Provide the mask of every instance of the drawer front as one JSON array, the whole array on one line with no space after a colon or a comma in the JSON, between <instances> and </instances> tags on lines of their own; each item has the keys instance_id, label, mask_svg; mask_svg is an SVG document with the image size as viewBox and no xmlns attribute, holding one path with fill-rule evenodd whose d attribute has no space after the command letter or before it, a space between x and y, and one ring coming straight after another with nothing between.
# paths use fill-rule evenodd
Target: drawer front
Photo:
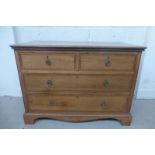
<instances>
[{"instance_id":1,"label":"drawer front","mask_svg":"<svg viewBox=\"0 0 155 155\"><path fill-rule=\"evenodd\" d=\"M55 75L47 74L49 75L39 74L27 74L25 75L24 76L24 80L26 89L29 91L46 91L63 90L72 90L76 89L77 85L77 80L76 76L72 75L74 76L62 75Z\"/></svg>"},{"instance_id":2,"label":"drawer front","mask_svg":"<svg viewBox=\"0 0 155 155\"><path fill-rule=\"evenodd\" d=\"M81 54L81 70L116 70L133 71L134 69L136 55L134 54Z\"/></svg>"},{"instance_id":3,"label":"drawer front","mask_svg":"<svg viewBox=\"0 0 155 155\"><path fill-rule=\"evenodd\" d=\"M128 97L124 96L53 96L47 95L41 94L43 95L30 95L28 96L29 106L29 111L35 112L60 111L69 111L80 112L85 111L89 112L93 111L98 112L108 112L106 113L115 112L127 112L128 102Z\"/></svg>"},{"instance_id":4,"label":"drawer front","mask_svg":"<svg viewBox=\"0 0 155 155\"><path fill-rule=\"evenodd\" d=\"M90 90L109 91L130 91L132 84L132 76L120 75L107 75L103 76L99 75L56 75L47 74L49 75L39 74L25 74L24 77L25 86L28 91L45 91L64 90Z\"/></svg>"},{"instance_id":5,"label":"drawer front","mask_svg":"<svg viewBox=\"0 0 155 155\"><path fill-rule=\"evenodd\" d=\"M29 53L23 53L21 54L21 58L22 68L25 69L39 69L56 70L74 70L74 55L72 54L47 54L43 53L41 54L33 53L27 54Z\"/></svg>"}]
</instances>

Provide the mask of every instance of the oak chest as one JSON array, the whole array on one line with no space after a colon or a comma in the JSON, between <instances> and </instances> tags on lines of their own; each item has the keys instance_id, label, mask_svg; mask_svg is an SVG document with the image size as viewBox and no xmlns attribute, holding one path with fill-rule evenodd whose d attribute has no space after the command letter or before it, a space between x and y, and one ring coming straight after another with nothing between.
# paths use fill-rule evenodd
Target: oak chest
<instances>
[{"instance_id":1,"label":"oak chest","mask_svg":"<svg viewBox=\"0 0 155 155\"><path fill-rule=\"evenodd\" d=\"M39 118L47 118L78 122L79 121L87 121L101 119L115 119L120 121L124 125L130 125L131 121L131 116L130 111L139 66L141 54L145 47L138 46L121 43L115 43L75 42L33 42L29 43L12 45L11 47L15 50L15 54L24 101L25 108L24 119L25 123L32 123Z\"/></svg>"}]
</instances>

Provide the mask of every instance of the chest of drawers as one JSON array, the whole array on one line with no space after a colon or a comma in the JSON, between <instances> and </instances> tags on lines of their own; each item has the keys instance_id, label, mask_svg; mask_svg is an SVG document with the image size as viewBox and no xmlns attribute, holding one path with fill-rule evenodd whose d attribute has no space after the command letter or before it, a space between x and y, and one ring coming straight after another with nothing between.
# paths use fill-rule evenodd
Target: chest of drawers
<instances>
[{"instance_id":1,"label":"chest of drawers","mask_svg":"<svg viewBox=\"0 0 155 155\"><path fill-rule=\"evenodd\" d=\"M130 111L140 60L141 54L145 47L131 45L120 43L116 43L112 44L108 43L93 43L67 42L32 42L30 43L11 45L15 52L16 59L25 107L24 120L27 124L33 123L35 119L44 118L58 119L60 120L77 122L82 121L88 121L100 119L115 119L120 121L124 125L130 125L131 121L131 116Z\"/></svg>"}]
</instances>

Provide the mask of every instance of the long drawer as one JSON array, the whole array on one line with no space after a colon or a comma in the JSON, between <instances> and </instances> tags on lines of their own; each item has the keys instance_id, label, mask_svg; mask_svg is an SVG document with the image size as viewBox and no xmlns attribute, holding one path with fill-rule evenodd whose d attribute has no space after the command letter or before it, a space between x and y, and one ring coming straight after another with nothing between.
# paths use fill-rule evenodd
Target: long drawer
<instances>
[{"instance_id":1,"label":"long drawer","mask_svg":"<svg viewBox=\"0 0 155 155\"><path fill-rule=\"evenodd\" d=\"M29 91L46 91L65 90L91 90L110 91L130 91L130 90L132 86L132 76L130 75L65 75L45 74L25 74L24 77L24 81L26 90Z\"/></svg>"},{"instance_id":2,"label":"long drawer","mask_svg":"<svg viewBox=\"0 0 155 155\"><path fill-rule=\"evenodd\" d=\"M111 112L123 112L121 113L127 112L128 108L128 97L126 96L55 96L43 94L36 95L38 94L34 94L32 95L28 95L28 99L29 109L30 112L41 112L64 111L68 112L67 111L81 112L83 111L106 112L110 113Z\"/></svg>"}]
</instances>

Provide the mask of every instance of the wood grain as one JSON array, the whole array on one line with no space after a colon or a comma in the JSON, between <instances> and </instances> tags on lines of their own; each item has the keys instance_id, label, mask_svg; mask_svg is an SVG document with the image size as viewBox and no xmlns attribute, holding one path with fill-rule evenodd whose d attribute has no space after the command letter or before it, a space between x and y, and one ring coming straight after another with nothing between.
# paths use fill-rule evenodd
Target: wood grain
<instances>
[{"instance_id":1,"label":"wood grain","mask_svg":"<svg viewBox=\"0 0 155 155\"><path fill-rule=\"evenodd\" d=\"M136 55L132 54L129 55L125 54L88 54L81 54L81 70L85 70L85 71L89 70L93 70L97 71L98 70L102 71L107 70L119 70L132 71L134 70L134 66L136 57ZM106 67L106 61L108 61L110 62L109 66L107 65Z\"/></svg>"},{"instance_id":2,"label":"wood grain","mask_svg":"<svg viewBox=\"0 0 155 155\"><path fill-rule=\"evenodd\" d=\"M56 70L74 70L74 55L70 54L65 55L61 54L42 54L44 53L38 54L29 54L25 53L23 54L22 52L21 57L21 61L23 70L24 69L39 69ZM48 59L51 63L50 65L46 64L46 60Z\"/></svg>"},{"instance_id":3,"label":"wood grain","mask_svg":"<svg viewBox=\"0 0 155 155\"><path fill-rule=\"evenodd\" d=\"M112 75L114 76L108 75L90 75L92 76L86 75L61 75L45 74L47 75L41 74L24 74L24 80L26 85L26 89L29 91L42 91L48 92L46 91L65 90L96 90L101 91L99 90L106 91L130 91L132 84L132 76L126 75ZM49 80L52 81L52 86L48 86L48 82ZM107 85L105 85L106 83L107 81Z\"/></svg>"},{"instance_id":4,"label":"wood grain","mask_svg":"<svg viewBox=\"0 0 155 155\"><path fill-rule=\"evenodd\" d=\"M59 120L74 122L82 122L98 120L107 119L112 119L120 121L121 124L123 125L127 125L127 126L131 124L132 117L130 113L126 114L113 114L93 113L81 113L83 112L78 113L61 112L57 113L24 113L24 118L25 124L33 124L35 120L42 118L47 118Z\"/></svg>"},{"instance_id":5,"label":"wood grain","mask_svg":"<svg viewBox=\"0 0 155 155\"><path fill-rule=\"evenodd\" d=\"M96 112L94 111L110 113L115 112L125 113L129 111L127 111L128 97L126 96L73 96L69 95L63 96L64 95L59 96L57 95L51 96L53 95L40 94L38 95L34 94L28 96L29 104L29 111L32 112L41 112L64 111L68 112L67 111L81 112L83 111Z\"/></svg>"},{"instance_id":6,"label":"wood grain","mask_svg":"<svg viewBox=\"0 0 155 155\"><path fill-rule=\"evenodd\" d=\"M24 119L25 123L28 124L33 123L36 119L43 118L57 119L60 120L77 122L82 121L88 121L100 119L114 119L119 120L122 125L130 125L132 119L130 112L139 66L141 53L145 48L141 46L135 46L123 44L107 44L99 43L100 44L93 43L84 43L80 45L79 43L56 43L45 44L45 45L36 43L32 44L27 44L13 45L12 47L15 51L16 60L24 101L25 108Z\"/></svg>"}]
</instances>

